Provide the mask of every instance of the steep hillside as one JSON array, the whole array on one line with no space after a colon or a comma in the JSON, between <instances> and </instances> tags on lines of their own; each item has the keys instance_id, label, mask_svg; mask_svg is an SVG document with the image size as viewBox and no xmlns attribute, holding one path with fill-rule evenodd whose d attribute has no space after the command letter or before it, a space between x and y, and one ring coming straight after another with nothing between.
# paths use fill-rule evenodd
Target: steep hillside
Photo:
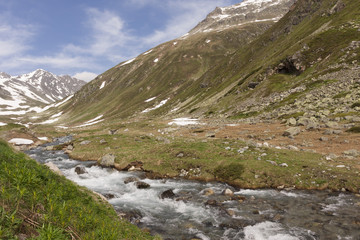
<instances>
[{"instance_id":1,"label":"steep hillside","mask_svg":"<svg viewBox=\"0 0 360 240\"><path fill-rule=\"evenodd\" d=\"M81 122L102 115L106 118L117 119L131 116L144 117L160 113L177 113L177 109L185 106L194 99L196 93L204 91L209 88L212 79L207 78L208 71L230 61L232 55L241 48L246 48L247 44L254 40L270 27L278 19L287 12L294 1L248 1L239 5L222 9L216 9L199 25L182 37L155 47L133 59L120 64L100 75L96 79L85 86L62 108L64 119L73 123ZM222 26L226 22L226 27L214 28L217 24Z\"/></svg>"},{"instance_id":2,"label":"steep hillside","mask_svg":"<svg viewBox=\"0 0 360 240\"><path fill-rule=\"evenodd\" d=\"M4 142L0 140L0 164L1 168L0 173L0 183L2 189L0 195L0 239L7 239L82 239L155 239L128 222L120 219L112 208L89 190L78 186L63 177L58 175L21 153L16 153Z\"/></svg>"},{"instance_id":3,"label":"steep hillside","mask_svg":"<svg viewBox=\"0 0 360 240\"><path fill-rule=\"evenodd\" d=\"M17 76L11 76L2 72L0 74L0 116L9 115L20 115L26 113L26 112L37 111L42 107L60 100L67 96L72 94L80 89L86 82L66 75L58 76L44 70L39 69L30 73Z\"/></svg>"}]
</instances>

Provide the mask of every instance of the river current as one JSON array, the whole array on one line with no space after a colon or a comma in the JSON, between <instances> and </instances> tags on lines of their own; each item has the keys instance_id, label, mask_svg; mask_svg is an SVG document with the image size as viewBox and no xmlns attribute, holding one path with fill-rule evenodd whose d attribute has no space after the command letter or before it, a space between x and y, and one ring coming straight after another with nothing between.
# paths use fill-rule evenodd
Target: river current
<instances>
[{"instance_id":1,"label":"river current","mask_svg":"<svg viewBox=\"0 0 360 240\"><path fill-rule=\"evenodd\" d=\"M58 166L67 178L82 186L86 187L107 197L118 213L140 227L148 229L152 234L159 234L164 239L227 239L261 240L266 239L274 240L341 239L360 239L360 198L352 194L326 191L275 190L269 189L261 190L235 189L225 184L216 182L206 183L181 179L154 180L145 178L144 174L140 172L120 172L114 169L100 167L90 161L84 162L70 159L63 151L45 151L46 146L59 144L68 141L68 137L56 139L53 143L49 143L25 152L31 157L41 163L51 162ZM151 186L145 189L138 189L135 182L125 183L123 182L130 177L135 177ZM170 198L162 198L160 194L170 189L175 195ZM224 196L223 191L228 188L233 189L234 197ZM86 173L78 175L75 171L76 166L83 166ZM213 193L209 195L204 194L211 189Z\"/></svg>"}]
</instances>

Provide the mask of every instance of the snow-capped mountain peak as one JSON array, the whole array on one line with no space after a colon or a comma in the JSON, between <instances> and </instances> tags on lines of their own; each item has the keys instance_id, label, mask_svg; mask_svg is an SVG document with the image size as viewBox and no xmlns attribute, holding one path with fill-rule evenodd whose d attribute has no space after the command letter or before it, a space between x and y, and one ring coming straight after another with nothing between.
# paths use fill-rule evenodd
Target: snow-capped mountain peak
<instances>
[{"instance_id":1,"label":"snow-capped mountain peak","mask_svg":"<svg viewBox=\"0 0 360 240\"><path fill-rule=\"evenodd\" d=\"M294 4L296 0L244 0L243 2L231 6L223 7L218 7L212 12L208 16L194 28L188 34L204 33L203 32L219 31L233 27L240 26L245 24L257 22L272 21L274 22L279 20L283 15L287 13L288 9Z\"/></svg>"},{"instance_id":2,"label":"snow-capped mountain peak","mask_svg":"<svg viewBox=\"0 0 360 240\"><path fill-rule=\"evenodd\" d=\"M68 96L79 90L86 82L66 75L64 76L57 76L43 69L37 69L35 71L17 76L10 76L9 74L2 72L0 74L0 115L12 115L17 113L20 114L34 107L40 107L60 100L67 96Z\"/></svg>"}]
</instances>

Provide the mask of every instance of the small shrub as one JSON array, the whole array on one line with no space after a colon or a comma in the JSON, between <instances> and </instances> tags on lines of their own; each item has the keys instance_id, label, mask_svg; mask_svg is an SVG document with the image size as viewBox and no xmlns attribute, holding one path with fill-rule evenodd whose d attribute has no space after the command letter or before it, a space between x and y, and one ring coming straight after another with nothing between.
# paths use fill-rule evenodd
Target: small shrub
<instances>
[{"instance_id":1,"label":"small shrub","mask_svg":"<svg viewBox=\"0 0 360 240\"><path fill-rule=\"evenodd\" d=\"M353 127L347 130L346 132L355 133L360 133L360 126L356 126L354 127Z\"/></svg>"},{"instance_id":2,"label":"small shrub","mask_svg":"<svg viewBox=\"0 0 360 240\"><path fill-rule=\"evenodd\" d=\"M227 181L228 180L233 181L231 180L239 179L244 171L244 169L243 165L239 164L234 163L224 166L217 166L219 167L215 168L214 173L215 177L221 180Z\"/></svg>"},{"instance_id":3,"label":"small shrub","mask_svg":"<svg viewBox=\"0 0 360 240\"><path fill-rule=\"evenodd\" d=\"M353 108L360 107L360 102L357 102L353 104L352 103L351 108Z\"/></svg>"}]
</instances>

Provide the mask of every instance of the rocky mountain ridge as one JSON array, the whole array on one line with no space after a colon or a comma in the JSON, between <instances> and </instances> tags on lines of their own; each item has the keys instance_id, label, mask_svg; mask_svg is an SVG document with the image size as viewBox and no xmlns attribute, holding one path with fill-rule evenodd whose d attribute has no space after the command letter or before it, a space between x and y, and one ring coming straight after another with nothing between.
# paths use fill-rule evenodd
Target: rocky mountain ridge
<instances>
[{"instance_id":1,"label":"rocky mountain ridge","mask_svg":"<svg viewBox=\"0 0 360 240\"><path fill-rule=\"evenodd\" d=\"M214 31L221 31L229 28L243 25L256 22L264 22L268 21L275 22L279 20L283 15L287 13L290 7L294 4L296 0L244 0L243 2L231 6L225 7L218 7L212 12L202 21L194 28L188 34L204 33Z\"/></svg>"},{"instance_id":2,"label":"rocky mountain ridge","mask_svg":"<svg viewBox=\"0 0 360 240\"><path fill-rule=\"evenodd\" d=\"M60 100L67 96L68 96L79 90L86 82L72 77L68 75L62 75L58 76L42 69L38 69L30 73L17 76L12 76L4 72L0 72L0 99L1 115L20 115L30 111L37 111L42 107Z\"/></svg>"}]
</instances>

